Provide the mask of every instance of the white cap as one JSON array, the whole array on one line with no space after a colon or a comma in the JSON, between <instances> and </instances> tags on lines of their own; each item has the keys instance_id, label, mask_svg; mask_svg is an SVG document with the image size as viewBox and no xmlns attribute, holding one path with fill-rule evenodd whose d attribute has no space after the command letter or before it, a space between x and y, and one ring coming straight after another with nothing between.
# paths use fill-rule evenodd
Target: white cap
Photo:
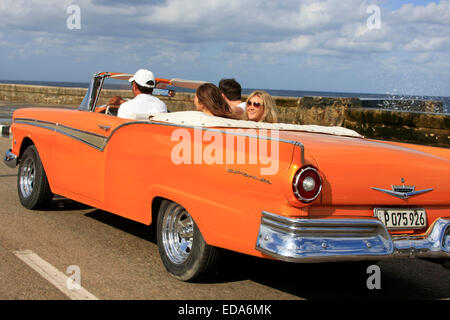
<instances>
[{"instance_id":1,"label":"white cap","mask_svg":"<svg viewBox=\"0 0 450 320\"><path fill-rule=\"evenodd\" d=\"M154 88L155 86L155 79L153 74L151 71L144 69L139 69L134 75L134 76L129 79L129 83L130 82L134 81L141 86L149 88Z\"/></svg>"}]
</instances>

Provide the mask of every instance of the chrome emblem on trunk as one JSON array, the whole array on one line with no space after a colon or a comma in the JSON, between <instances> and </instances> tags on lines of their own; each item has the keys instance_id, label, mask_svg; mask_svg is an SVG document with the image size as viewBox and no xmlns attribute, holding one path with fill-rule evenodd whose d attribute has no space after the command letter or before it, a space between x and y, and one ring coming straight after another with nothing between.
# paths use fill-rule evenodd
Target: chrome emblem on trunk
<instances>
[{"instance_id":1,"label":"chrome emblem on trunk","mask_svg":"<svg viewBox=\"0 0 450 320\"><path fill-rule=\"evenodd\" d=\"M422 190L415 190L415 186L409 186L405 185L397 186L392 185L390 190L373 187L371 188L374 190L378 191L383 192L392 196L397 197L401 199L407 199L410 197L428 192L432 191L434 189L430 188ZM402 182L403 184L404 180L402 177Z\"/></svg>"}]
</instances>

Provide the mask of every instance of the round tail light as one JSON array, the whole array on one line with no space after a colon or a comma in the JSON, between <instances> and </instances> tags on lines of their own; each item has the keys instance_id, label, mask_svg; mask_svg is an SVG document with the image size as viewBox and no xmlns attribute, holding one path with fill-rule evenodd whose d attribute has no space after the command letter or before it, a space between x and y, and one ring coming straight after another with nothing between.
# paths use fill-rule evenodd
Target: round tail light
<instances>
[{"instance_id":1,"label":"round tail light","mask_svg":"<svg viewBox=\"0 0 450 320\"><path fill-rule=\"evenodd\" d=\"M294 177L293 182L293 191L295 196L298 200L302 202L307 203L311 202L317 198L321 191L322 187L322 180L317 169L311 166L307 166L298 170Z\"/></svg>"}]
</instances>

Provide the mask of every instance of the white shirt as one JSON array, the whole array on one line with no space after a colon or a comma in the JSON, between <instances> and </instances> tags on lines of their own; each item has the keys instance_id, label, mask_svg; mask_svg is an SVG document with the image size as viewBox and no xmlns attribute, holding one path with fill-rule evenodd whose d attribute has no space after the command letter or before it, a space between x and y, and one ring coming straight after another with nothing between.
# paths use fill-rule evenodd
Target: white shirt
<instances>
[{"instance_id":1,"label":"white shirt","mask_svg":"<svg viewBox=\"0 0 450 320\"><path fill-rule=\"evenodd\" d=\"M244 111L246 111L246 102L243 102L237 105L239 107Z\"/></svg>"},{"instance_id":2,"label":"white shirt","mask_svg":"<svg viewBox=\"0 0 450 320\"><path fill-rule=\"evenodd\" d=\"M142 93L138 95L133 99L125 102L119 108L117 116L123 118L134 118L129 115L139 114L158 113L162 113L167 112L167 107L165 103L159 99L149 94L144 94Z\"/></svg>"}]
</instances>

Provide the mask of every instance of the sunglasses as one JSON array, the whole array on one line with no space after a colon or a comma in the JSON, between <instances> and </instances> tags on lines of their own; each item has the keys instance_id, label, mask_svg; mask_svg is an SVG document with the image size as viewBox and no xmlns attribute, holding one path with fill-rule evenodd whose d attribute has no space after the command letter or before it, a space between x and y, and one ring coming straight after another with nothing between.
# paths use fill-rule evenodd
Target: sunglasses
<instances>
[{"instance_id":1,"label":"sunglasses","mask_svg":"<svg viewBox=\"0 0 450 320\"><path fill-rule=\"evenodd\" d=\"M250 106L253 104L254 107L260 107L262 104L258 102L254 102L252 103L251 101L247 101L247 105Z\"/></svg>"}]
</instances>

